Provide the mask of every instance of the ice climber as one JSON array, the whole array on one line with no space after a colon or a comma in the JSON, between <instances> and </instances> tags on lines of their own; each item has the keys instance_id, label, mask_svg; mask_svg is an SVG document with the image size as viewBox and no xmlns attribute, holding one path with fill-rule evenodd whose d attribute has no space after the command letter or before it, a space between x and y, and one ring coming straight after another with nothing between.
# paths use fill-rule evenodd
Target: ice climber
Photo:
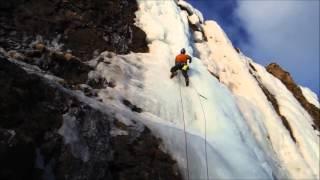
<instances>
[{"instance_id":1,"label":"ice climber","mask_svg":"<svg viewBox=\"0 0 320 180\"><path fill-rule=\"evenodd\" d=\"M177 70L181 70L184 77L185 78L186 86L189 86L189 80L188 73L187 73L189 69L188 63L188 59L190 64L192 62L192 58L188 55L186 55L186 52L184 48L182 50L181 48L180 54L176 56L175 60L175 64L171 69L171 74L170 78L172 78L177 75Z\"/></svg>"}]
</instances>

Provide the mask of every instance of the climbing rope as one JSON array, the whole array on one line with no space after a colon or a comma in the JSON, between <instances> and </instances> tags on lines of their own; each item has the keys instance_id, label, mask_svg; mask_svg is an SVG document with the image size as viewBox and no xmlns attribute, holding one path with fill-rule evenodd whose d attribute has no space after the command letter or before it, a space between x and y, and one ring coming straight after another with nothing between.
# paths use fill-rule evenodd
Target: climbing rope
<instances>
[{"instance_id":1,"label":"climbing rope","mask_svg":"<svg viewBox=\"0 0 320 180\"><path fill-rule=\"evenodd\" d=\"M186 160L187 170L187 176L188 180L190 179L189 174L189 169L188 154L187 138L186 129L186 125L184 117L184 112L183 101L182 96L181 85L179 85L180 98L181 107L182 111L182 115L183 123L184 131L185 147ZM181 83L181 78L179 74L179 84ZM171 64L169 58L168 61L169 65Z\"/></svg>"},{"instance_id":2,"label":"climbing rope","mask_svg":"<svg viewBox=\"0 0 320 180\"><path fill-rule=\"evenodd\" d=\"M188 155L187 137L186 132L186 125L184 115L184 110L182 96L181 85L179 85L180 89L179 87L181 104L182 111L182 115L184 130L185 146L186 155L187 169L187 174L188 180L189 180L190 176L189 178L189 170ZM179 84L181 83L181 76L179 76Z\"/></svg>"},{"instance_id":3,"label":"climbing rope","mask_svg":"<svg viewBox=\"0 0 320 180\"><path fill-rule=\"evenodd\" d=\"M186 124L184 116L184 110L181 86L181 76L179 75L178 74L179 78L179 88L180 100L182 112L183 126L184 130L185 146L186 160L187 170L187 174L188 180L190 179L189 170L188 150L187 140L186 125ZM204 120L205 122L204 127L205 125L205 152L206 170L207 180L209 180L208 160L207 153L207 130L206 125L207 127L207 122L203 105L201 100L201 96L202 98L207 100L207 98L199 93L195 87L193 87L194 91L197 93L198 97L201 107L203 115ZM170 65L170 60L169 63Z\"/></svg>"},{"instance_id":4,"label":"climbing rope","mask_svg":"<svg viewBox=\"0 0 320 180\"><path fill-rule=\"evenodd\" d=\"M207 127L206 129L207 125L207 122L205 114L203 105L200 97L203 97L204 99L208 99L207 98L203 96L199 93L198 92L196 88L194 86L193 89L197 92L199 101L201 106L202 111L204 120L205 122L204 127L205 127L204 131L205 129L205 154L206 166L206 170L207 180L209 180L208 162L207 151Z\"/></svg>"},{"instance_id":5,"label":"climbing rope","mask_svg":"<svg viewBox=\"0 0 320 180\"><path fill-rule=\"evenodd\" d=\"M197 93L198 97L201 107L205 123L204 125L205 129L204 135L205 133L205 156L206 168L206 172L207 180L209 180L208 160L207 153L207 122L203 105L201 99L201 97L207 100L207 98L199 93L195 87L193 87L194 91ZM182 115L184 126L185 144L186 153L187 161L187 166L188 180L189 180L189 174L188 159L187 142L185 123L184 114L184 110L182 97L181 84L181 76L179 76L179 84L180 97L181 101Z\"/></svg>"}]
</instances>

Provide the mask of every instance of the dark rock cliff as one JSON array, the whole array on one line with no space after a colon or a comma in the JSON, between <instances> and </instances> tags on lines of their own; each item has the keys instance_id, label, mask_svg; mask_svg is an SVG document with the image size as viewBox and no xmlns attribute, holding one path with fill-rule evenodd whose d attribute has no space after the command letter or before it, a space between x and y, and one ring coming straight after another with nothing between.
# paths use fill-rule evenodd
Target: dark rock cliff
<instances>
[{"instance_id":1,"label":"dark rock cliff","mask_svg":"<svg viewBox=\"0 0 320 180\"><path fill-rule=\"evenodd\" d=\"M145 52L148 50L145 38L147 37L142 30L134 25L135 12L138 8L136 2L131 0L109 0L107 1L95 0L15 0L9 1L5 0L0 0L0 15L0 46L6 49L20 49L24 46L28 46L28 42L34 40L36 35L41 35L44 40L51 40L55 39L64 44L63 50L71 50L74 55L84 60L90 59L94 51L99 52L106 50L113 51L117 53L128 53L129 51L140 52Z\"/></svg>"},{"instance_id":2,"label":"dark rock cliff","mask_svg":"<svg viewBox=\"0 0 320 180\"><path fill-rule=\"evenodd\" d=\"M169 155L160 150L160 140L154 137L147 128L138 128L134 126L129 127L121 123L111 114L106 114L95 109L80 100L68 90L53 82L36 74L30 74L14 63L0 55L0 109L0 179L126 179L181 179L175 163ZM117 128L128 133L113 136L111 130ZM143 125L136 123L138 127Z\"/></svg>"},{"instance_id":3,"label":"dark rock cliff","mask_svg":"<svg viewBox=\"0 0 320 180\"><path fill-rule=\"evenodd\" d=\"M107 1L95 0L0 0L0 132L0 179L6 180L35 179L59 179L63 180L72 179L171 179L182 179L174 160L160 149L161 140L153 136L147 128L136 122L131 126L124 125L111 114L96 109L80 99L76 94L80 91L94 102L99 103L95 93L95 88L112 88L116 82L107 82L103 79L98 82L91 82L88 78L88 73L93 69L84 62L98 56L100 52L107 50L120 54L134 52L147 52L146 34L139 28L134 25L135 12L138 8L136 1L126 0L111 0ZM31 65L38 73L31 73L25 69ZM143 110L131 105L136 113ZM114 129L125 133L114 135ZM45 78L44 73L58 79Z\"/></svg>"}]
</instances>

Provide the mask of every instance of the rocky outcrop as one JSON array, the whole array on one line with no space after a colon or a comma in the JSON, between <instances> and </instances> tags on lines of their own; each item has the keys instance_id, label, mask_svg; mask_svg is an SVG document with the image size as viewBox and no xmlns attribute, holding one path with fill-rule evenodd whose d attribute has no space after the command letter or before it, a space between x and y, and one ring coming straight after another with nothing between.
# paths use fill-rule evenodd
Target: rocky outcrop
<instances>
[{"instance_id":1,"label":"rocky outcrop","mask_svg":"<svg viewBox=\"0 0 320 180\"><path fill-rule=\"evenodd\" d=\"M160 139L155 138L151 133L149 129L144 128L141 133L136 131L138 130L133 127L128 127L116 120L116 128L126 135L112 137L112 146L114 149L114 159L111 164L110 168L114 179L124 180L128 179L135 180L143 180L164 179L177 180L182 179L177 166L173 166L175 163L168 154L163 153L159 148ZM136 134L140 134L140 136L136 136Z\"/></svg>"},{"instance_id":2,"label":"rocky outcrop","mask_svg":"<svg viewBox=\"0 0 320 180\"><path fill-rule=\"evenodd\" d=\"M267 71L271 74L277 78L286 86L288 90L292 92L293 95L306 111L310 114L314 121L314 128L320 130L320 109L318 108L314 105L308 102L306 98L304 96L299 86L295 83L293 79L288 72L282 69L279 65L275 63L270 63L266 68Z\"/></svg>"},{"instance_id":3,"label":"rocky outcrop","mask_svg":"<svg viewBox=\"0 0 320 180\"><path fill-rule=\"evenodd\" d=\"M13 1L0 0L1 5L0 10L0 45L7 50L16 49L22 49L27 48L30 42L35 40L36 35L41 35L44 41L55 41L63 44L63 51L71 50L73 54L83 60L91 59L94 53L101 52L105 50L113 51L117 53L127 53L131 51L138 52L145 52L148 50L146 40L146 34L139 28L134 25L135 11L138 9L136 1L126 0L119 1L115 0L104 1L96 0L37 0L11 0Z\"/></svg>"},{"instance_id":4,"label":"rocky outcrop","mask_svg":"<svg viewBox=\"0 0 320 180\"><path fill-rule=\"evenodd\" d=\"M0 55L0 111L0 179L98 179L182 179L176 168L175 162L166 154L160 150L160 140L152 136L149 130L138 123L129 127L121 123L111 114L106 114L92 107L81 100L69 90L39 75L28 73L17 65L7 60L4 56Z\"/></svg>"},{"instance_id":5,"label":"rocky outcrop","mask_svg":"<svg viewBox=\"0 0 320 180\"><path fill-rule=\"evenodd\" d=\"M249 72L254 78L269 102L270 102L276 112L281 119L284 126L288 131L292 140L295 142L296 142L296 139L294 135L291 127L287 119L284 115L282 115L280 111L278 102L276 98L274 96L261 82L259 78L259 77L256 76L254 72L256 72L257 71L255 67L250 63L249 64L249 68L250 66Z\"/></svg>"},{"instance_id":6,"label":"rocky outcrop","mask_svg":"<svg viewBox=\"0 0 320 180\"><path fill-rule=\"evenodd\" d=\"M121 123L113 113L104 112L84 102L77 94L82 93L96 103L102 100L97 97L97 89L114 88L117 83L100 77L95 81L88 78L88 73L94 69L87 61L93 58L99 58L100 52L107 50L119 54L148 51L146 40L146 34L139 28L134 25L135 12L138 7L136 1L126 0L79 0L14 0L10 1L0 0L0 87L0 142L0 179L9 180L32 179L36 180L45 179L77 180L86 179L182 179L174 160L160 149L161 142L159 138L154 137L148 129L141 124L137 122L129 126ZM143 112L141 108L124 99L123 103L135 113Z\"/></svg>"},{"instance_id":7,"label":"rocky outcrop","mask_svg":"<svg viewBox=\"0 0 320 180\"><path fill-rule=\"evenodd\" d=\"M93 69L89 65L85 64L72 54L68 52L53 50L49 47L48 47L41 43L37 43L32 47L27 50L23 50L19 52L12 50L8 52L2 51L6 56L10 58L17 59L26 63L37 66L42 70L64 79L68 84L73 85L86 83L88 79L88 73Z\"/></svg>"}]
</instances>

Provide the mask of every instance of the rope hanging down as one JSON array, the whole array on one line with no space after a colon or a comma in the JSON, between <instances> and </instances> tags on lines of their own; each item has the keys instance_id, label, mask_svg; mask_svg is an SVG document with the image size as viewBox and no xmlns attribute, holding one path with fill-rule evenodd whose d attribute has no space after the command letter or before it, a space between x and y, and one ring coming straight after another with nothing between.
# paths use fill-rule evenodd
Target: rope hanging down
<instances>
[{"instance_id":1,"label":"rope hanging down","mask_svg":"<svg viewBox=\"0 0 320 180\"><path fill-rule=\"evenodd\" d=\"M201 107L203 115L204 121L205 121L204 125L205 129L205 142L204 140L205 146L205 154L206 168L206 172L207 180L209 180L208 160L207 153L207 127L207 122L203 105L201 99L201 97L207 100L207 98L202 95L197 91L195 87L193 87L194 91L197 93L198 97ZM184 110L182 94L181 87L181 76L179 76L179 85L181 104L182 111L182 115L184 126L185 145L186 152L187 170L188 176L188 180L189 180L189 174L188 157L187 144L186 129L186 125L184 115Z\"/></svg>"},{"instance_id":2,"label":"rope hanging down","mask_svg":"<svg viewBox=\"0 0 320 180\"><path fill-rule=\"evenodd\" d=\"M189 174L189 169L188 156L187 141L186 129L186 125L184 117L184 111L183 102L182 98L181 85L179 85L180 89L179 87L180 95L180 101L181 99L180 103L181 101L182 114L183 122L184 130L185 146L186 155L187 169L187 174L188 180L190 179ZM179 76L179 84L181 83L181 76Z\"/></svg>"},{"instance_id":3,"label":"rope hanging down","mask_svg":"<svg viewBox=\"0 0 320 180\"><path fill-rule=\"evenodd\" d=\"M204 120L205 121L204 125L205 129L205 154L206 166L206 170L207 180L209 180L208 162L207 151L207 127L206 129L207 125L207 122L203 106L200 96L201 97L205 98L203 99L208 99L206 98L199 93L198 92L194 86L193 89L197 92L199 101L201 106L202 111Z\"/></svg>"},{"instance_id":4,"label":"rope hanging down","mask_svg":"<svg viewBox=\"0 0 320 180\"><path fill-rule=\"evenodd\" d=\"M188 180L190 179L189 174L189 164L188 159L187 140L186 129L186 125L184 117L184 113L183 102L182 97L181 86L179 85L180 99L181 106L182 112L183 124L184 128L184 132L185 146L186 161L187 163L187 174ZM179 83L180 85L181 81L181 78L179 75ZM169 59L168 58L168 62L169 66L171 64Z\"/></svg>"},{"instance_id":5,"label":"rope hanging down","mask_svg":"<svg viewBox=\"0 0 320 180\"><path fill-rule=\"evenodd\" d=\"M179 74L179 84L180 100L182 112L183 123L184 129L185 147L186 158L187 166L187 174L188 180L190 179L189 170L188 153L187 139L186 128L186 124L184 116L184 110L182 94L181 85L181 77ZM207 100L207 98L198 92L194 86L193 88L196 93L197 93L201 107L202 110L205 123L205 154L206 166L206 170L207 180L209 180L208 165L207 148L207 139L206 126L207 126L206 122L206 118L203 106L201 100L200 96L201 97ZM171 64L169 60L168 59L169 64Z\"/></svg>"}]
</instances>

